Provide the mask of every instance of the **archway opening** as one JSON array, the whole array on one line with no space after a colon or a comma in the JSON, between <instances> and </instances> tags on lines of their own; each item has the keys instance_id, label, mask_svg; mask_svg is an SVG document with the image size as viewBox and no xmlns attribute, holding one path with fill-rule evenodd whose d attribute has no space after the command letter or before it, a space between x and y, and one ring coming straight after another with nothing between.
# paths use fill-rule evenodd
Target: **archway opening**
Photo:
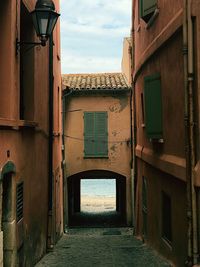
<instances>
[{"instance_id":1,"label":"archway opening","mask_svg":"<svg viewBox=\"0 0 200 267\"><path fill-rule=\"evenodd\" d=\"M8 173L3 176L2 185L2 215L1 222L3 234L3 266L14 266L13 263L15 259L14 258L14 251L12 247L11 236L13 226L14 214L12 198L12 173Z\"/></svg>"},{"instance_id":2,"label":"archway opening","mask_svg":"<svg viewBox=\"0 0 200 267\"><path fill-rule=\"evenodd\" d=\"M116 212L116 179L81 179L81 208L80 210L81 212L97 214L100 213L107 213Z\"/></svg>"},{"instance_id":3,"label":"archway opening","mask_svg":"<svg viewBox=\"0 0 200 267\"><path fill-rule=\"evenodd\" d=\"M116 173L108 171L100 170L91 170L74 175L67 178L68 194L68 219L67 226L94 227L111 227L126 226L126 177Z\"/></svg>"}]
</instances>

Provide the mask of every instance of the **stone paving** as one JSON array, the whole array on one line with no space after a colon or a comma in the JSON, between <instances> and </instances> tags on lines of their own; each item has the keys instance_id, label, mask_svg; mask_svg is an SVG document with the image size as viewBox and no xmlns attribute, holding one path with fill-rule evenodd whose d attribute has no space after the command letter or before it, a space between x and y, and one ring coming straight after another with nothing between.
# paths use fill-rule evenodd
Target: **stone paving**
<instances>
[{"instance_id":1,"label":"stone paving","mask_svg":"<svg viewBox=\"0 0 200 267\"><path fill-rule=\"evenodd\" d=\"M130 228L76 228L72 229L68 229L67 233L62 237L55 247L53 252L46 255L35 267L170 267L171 265L158 256L159 255L133 236L133 230Z\"/></svg>"}]
</instances>

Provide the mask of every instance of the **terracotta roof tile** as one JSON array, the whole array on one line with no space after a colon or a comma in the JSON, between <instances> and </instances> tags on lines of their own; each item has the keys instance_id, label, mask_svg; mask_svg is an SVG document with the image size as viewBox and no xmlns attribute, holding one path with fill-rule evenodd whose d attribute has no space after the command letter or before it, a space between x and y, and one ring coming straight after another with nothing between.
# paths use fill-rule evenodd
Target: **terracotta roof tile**
<instances>
[{"instance_id":1,"label":"terracotta roof tile","mask_svg":"<svg viewBox=\"0 0 200 267\"><path fill-rule=\"evenodd\" d=\"M124 74L120 73L99 73L95 74L66 74L62 75L62 79L63 87L66 88L73 90L82 90L109 89L125 89L129 88L125 77Z\"/></svg>"}]
</instances>

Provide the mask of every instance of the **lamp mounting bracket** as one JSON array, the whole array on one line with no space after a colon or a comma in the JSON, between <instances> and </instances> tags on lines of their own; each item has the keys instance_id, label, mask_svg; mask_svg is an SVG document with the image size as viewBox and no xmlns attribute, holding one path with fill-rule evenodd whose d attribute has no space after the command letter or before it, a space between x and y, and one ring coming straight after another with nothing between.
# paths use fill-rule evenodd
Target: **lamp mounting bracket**
<instances>
[{"instance_id":1,"label":"lamp mounting bracket","mask_svg":"<svg viewBox=\"0 0 200 267\"><path fill-rule=\"evenodd\" d=\"M17 37L16 42L16 53L17 55L20 51L20 47L23 46L31 46L30 49L36 46L42 45L40 46L46 46L46 42L42 41L38 42L33 42L23 41L19 41Z\"/></svg>"}]
</instances>

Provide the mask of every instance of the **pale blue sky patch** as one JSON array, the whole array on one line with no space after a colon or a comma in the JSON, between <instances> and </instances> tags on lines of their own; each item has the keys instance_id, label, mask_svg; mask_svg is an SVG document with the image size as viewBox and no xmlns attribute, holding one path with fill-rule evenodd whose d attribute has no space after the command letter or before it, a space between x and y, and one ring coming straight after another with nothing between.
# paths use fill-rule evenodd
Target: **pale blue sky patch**
<instances>
[{"instance_id":1,"label":"pale blue sky patch","mask_svg":"<svg viewBox=\"0 0 200 267\"><path fill-rule=\"evenodd\" d=\"M123 38L130 35L131 25L131 0L61 0L61 41L62 63L62 73L79 73L102 72L113 72L121 70L121 64L122 52Z\"/></svg>"}]
</instances>

